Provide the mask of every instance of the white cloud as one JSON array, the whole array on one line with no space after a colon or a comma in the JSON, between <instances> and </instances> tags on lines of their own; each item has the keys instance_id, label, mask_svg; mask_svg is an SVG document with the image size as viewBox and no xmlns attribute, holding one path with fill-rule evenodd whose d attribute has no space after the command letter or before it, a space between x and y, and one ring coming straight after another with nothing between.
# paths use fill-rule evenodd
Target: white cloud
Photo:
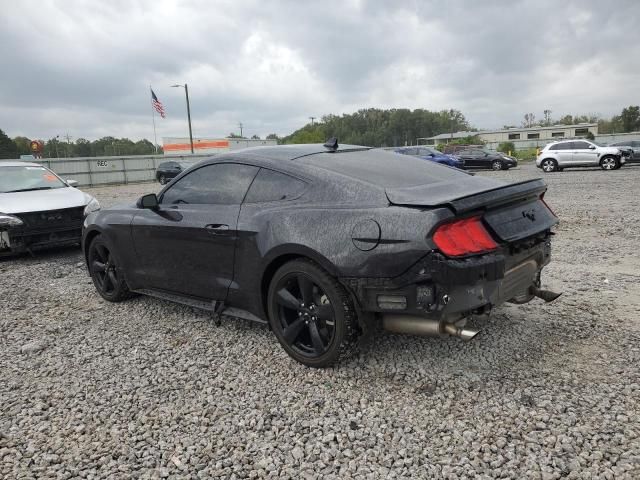
<instances>
[{"instance_id":1,"label":"white cloud","mask_svg":"<svg viewBox=\"0 0 640 480\"><path fill-rule=\"evenodd\" d=\"M640 58L635 50L640 36L636 23L640 15L640 2L617 1L615 7L595 1L559 2L552 1L432 2L337 1L312 3L283 0L276 2L226 2L157 0L93 2L75 0L40 2L26 0L4 3L0 17L0 39L5 67L0 78L0 127L10 135L46 138L65 132L75 137L95 138L104 135L151 138L149 83L166 107L168 118L157 122L159 136L186 135L184 92L168 85L188 82L195 135L216 136L238 131L237 122L244 122L246 134L289 133L307 122L309 116L350 112L363 107L459 109L479 128L519 122L525 112L550 108L555 115L596 112L609 116L638 101L636 92L640 69Z\"/></svg>"}]
</instances>

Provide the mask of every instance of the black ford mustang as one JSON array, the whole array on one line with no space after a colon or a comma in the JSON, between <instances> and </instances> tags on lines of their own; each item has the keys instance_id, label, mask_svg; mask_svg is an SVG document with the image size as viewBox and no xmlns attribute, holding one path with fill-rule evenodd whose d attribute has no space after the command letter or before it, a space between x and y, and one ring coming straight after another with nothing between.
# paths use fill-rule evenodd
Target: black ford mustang
<instances>
[{"instance_id":1,"label":"black ford mustang","mask_svg":"<svg viewBox=\"0 0 640 480\"><path fill-rule=\"evenodd\" d=\"M541 179L509 184L421 160L380 150L329 142L324 145L297 145L246 149L205 160L182 173L158 194L144 195L134 205L101 210L86 218L83 234L83 246L90 274L100 295L110 301L122 301L137 292L227 314L267 322L288 354L303 364L316 367L330 366L354 349L360 337L378 322L391 331L418 334L449 334L471 339L478 331L463 328L466 317L485 314L505 301L526 302L537 296L550 302L558 294L540 289L540 272L550 259L551 228L558 220L542 199L547 187Z\"/></svg>"}]
</instances>

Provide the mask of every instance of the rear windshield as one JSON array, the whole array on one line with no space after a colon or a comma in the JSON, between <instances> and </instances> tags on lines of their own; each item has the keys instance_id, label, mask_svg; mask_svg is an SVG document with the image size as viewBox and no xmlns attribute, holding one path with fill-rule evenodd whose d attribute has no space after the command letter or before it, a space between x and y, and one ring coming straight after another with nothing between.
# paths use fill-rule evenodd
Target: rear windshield
<instances>
[{"instance_id":1,"label":"rear windshield","mask_svg":"<svg viewBox=\"0 0 640 480\"><path fill-rule=\"evenodd\" d=\"M452 179L457 177L462 178L468 176L464 172L416 157L405 155L399 155L381 150L369 150L356 152L330 153L325 153L303 157L295 161L318 167L386 188L405 187L429 184Z\"/></svg>"},{"instance_id":2,"label":"rear windshield","mask_svg":"<svg viewBox=\"0 0 640 480\"><path fill-rule=\"evenodd\" d=\"M38 166L4 166L0 168L0 193L9 193L25 191L45 190L61 188L68 186L62 182L58 177L49 170L44 167Z\"/></svg>"}]
</instances>

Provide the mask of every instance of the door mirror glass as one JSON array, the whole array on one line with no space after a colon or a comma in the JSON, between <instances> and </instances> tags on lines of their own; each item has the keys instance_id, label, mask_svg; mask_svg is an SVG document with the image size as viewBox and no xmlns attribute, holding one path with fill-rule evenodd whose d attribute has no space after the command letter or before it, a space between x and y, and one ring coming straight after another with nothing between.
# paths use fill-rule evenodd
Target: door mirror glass
<instances>
[{"instance_id":1,"label":"door mirror glass","mask_svg":"<svg viewBox=\"0 0 640 480\"><path fill-rule=\"evenodd\" d=\"M153 193L144 195L137 200L136 205L138 208L145 209L157 209L159 204L158 205L158 200L157 195Z\"/></svg>"},{"instance_id":2,"label":"door mirror glass","mask_svg":"<svg viewBox=\"0 0 640 480\"><path fill-rule=\"evenodd\" d=\"M74 187L74 188L78 186L79 184L79 182L75 180L71 179L67 179L66 182L67 183L69 187Z\"/></svg>"}]
</instances>

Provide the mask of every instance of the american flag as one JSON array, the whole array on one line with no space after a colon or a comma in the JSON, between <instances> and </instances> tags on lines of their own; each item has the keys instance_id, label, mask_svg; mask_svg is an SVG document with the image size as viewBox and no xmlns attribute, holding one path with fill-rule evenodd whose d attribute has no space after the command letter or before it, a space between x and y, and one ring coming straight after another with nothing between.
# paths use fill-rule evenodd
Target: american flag
<instances>
[{"instance_id":1,"label":"american flag","mask_svg":"<svg viewBox=\"0 0 640 480\"><path fill-rule=\"evenodd\" d=\"M151 88L152 104L153 108L157 111L162 118L165 118L165 114L164 107L155 94Z\"/></svg>"}]
</instances>

